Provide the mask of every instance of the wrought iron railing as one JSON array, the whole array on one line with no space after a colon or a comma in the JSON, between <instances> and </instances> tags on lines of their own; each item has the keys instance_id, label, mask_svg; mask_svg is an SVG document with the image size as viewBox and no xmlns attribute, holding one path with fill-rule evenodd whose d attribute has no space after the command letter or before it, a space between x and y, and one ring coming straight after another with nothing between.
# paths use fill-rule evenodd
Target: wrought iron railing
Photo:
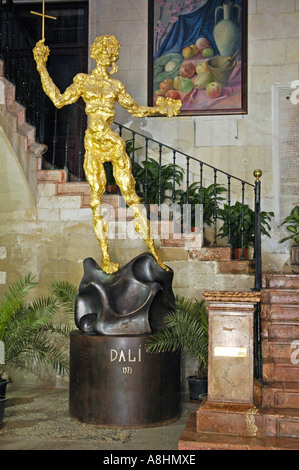
<instances>
[{"instance_id":1,"label":"wrought iron railing","mask_svg":"<svg viewBox=\"0 0 299 470\"><path fill-rule=\"evenodd\" d=\"M136 177L136 166L142 161L143 181L138 180L142 188L143 203L148 207L151 202L149 196L152 188L149 179L152 158L157 162L157 187L155 200L160 208L165 196L165 183L162 177L162 171L165 167L172 168L172 176L168 176L168 199L175 204L179 195L186 204L191 203L192 191L196 185L199 204L205 204L205 193L208 185L211 203L208 225L212 226L212 245L219 246L219 217L224 190L219 196L219 188L225 188L227 219L227 245L231 246L232 233L231 220L232 203L240 198L241 216L240 228L241 240L241 261L244 257L243 251L245 231L245 209L250 204L254 204L254 251L255 277L254 290L262 289L261 226L260 210L261 194L260 171L255 171L255 184L234 176L182 151L171 147L124 125L114 123L114 129L127 141L127 148ZM70 105L62 119L65 130L63 142L57 142L57 129L61 128L62 110L57 110L43 92L32 54L33 44L19 19L12 0L8 0L5 4L0 0L0 56L5 65L5 77L15 85L17 101L25 107L27 122L36 128L36 140L41 143L46 143L49 148L44 157L44 168L62 168L66 170L69 180L84 181L83 158L84 134L86 126L84 106L77 104ZM255 321L255 376L262 380L261 322L260 313L260 305L258 305ZM77 113L77 140L71 156L70 147L70 133L72 110ZM52 121L52 134L45 136L45 121ZM184 179L178 177L178 171L183 173Z\"/></svg>"}]
</instances>

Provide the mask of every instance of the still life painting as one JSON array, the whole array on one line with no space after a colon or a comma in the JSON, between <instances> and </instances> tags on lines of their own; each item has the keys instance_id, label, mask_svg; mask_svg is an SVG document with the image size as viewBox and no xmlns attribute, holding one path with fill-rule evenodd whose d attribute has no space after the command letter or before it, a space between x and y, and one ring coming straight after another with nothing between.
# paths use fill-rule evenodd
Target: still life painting
<instances>
[{"instance_id":1,"label":"still life painting","mask_svg":"<svg viewBox=\"0 0 299 470\"><path fill-rule=\"evenodd\" d=\"M238 0L227 2L220 0L149 0L149 78L148 89L149 105L155 105L158 96L165 96L182 100L182 106L180 114L192 115L201 114L243 114L247 112L247 0Z\"/></svg>"}]
</instances>

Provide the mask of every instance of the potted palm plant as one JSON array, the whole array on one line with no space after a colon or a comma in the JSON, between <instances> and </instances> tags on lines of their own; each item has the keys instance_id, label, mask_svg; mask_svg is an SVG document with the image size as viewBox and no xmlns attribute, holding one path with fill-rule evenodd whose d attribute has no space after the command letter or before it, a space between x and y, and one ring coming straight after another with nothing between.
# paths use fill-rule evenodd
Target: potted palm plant
<instances>
[{"instance_id":1,"label":"potted palm plant","mask_svg":"<svg viewBox=\"0 0 299 470\"><path fill-rule=\"evenodd\" d=\"M135 141L133 139L129 139L125 141L126 148L126 152L129 156L131 160L132 159L134 155L135 158L135 152L143 147L139 146L140 147L135 147Z\"/></svg>"},{"instance_id":2,"label":"potted palm plant","mask_svg":"<svg viewBox=\"0 0 299 470\"><path fill-rule=\"evenodd\" d=\"M148 159L139 163L134 161L133 166L133 172L136 183L136 191L142 202L147 204L147 205L163 203L166 199L170 199L172 196L173 184L173 180L175 177L175 184L179 186L183 179L184 170L177 165L169 164L165 164L160 166L158 162L152 158L148 158Z\"/></svg>"},{"instance_id":3,"label":"potted palm plant","mask_svg":"<svg viewBox=\"0 0 299 470\"><path fill-rule=\"evenodd\" d=\"M188 202L190 204L191 212L191 230L195 232L196 226L195 209L196 205L201 204L203 205L203 225L207 225L210 226L213 222L215 210L217 212L219 207L219 203L225 199L221 196L227 189L220 184L212 184L206 187L202 186L201 187L199 182L194 182L189 186L188 191L178 190L176 191L176 195L178 203L181 207Z\"/></svg>"},{"instance_id":4,"label":"potted palm plant","mask_svg":"<svg viewBox=\"0 0 299 470\"><path fill-rule=\"evenodd\" d=\"M225 204L218 210L218 217L223 221L223 225L220 227L218 236L222 238L229 237L229 241L233 249L233 258L240 260L242 248L243 250L243 259L248 259L248 247L254 245L255 227L255 213L247 204L243 204L238 201L233 205L229 206ZM270 237L269 231L271 230L269 223L274 215L274 213L262 211L260 214L261 226L261 233L266 236ZM243 234L242 231L242 225L243 227Z\"/></svg>"},{"instance_id":5,"label":"potted palm plant","mask_svg":"<svg viewBox=\"0 0 299 470\"><path fill-rule=\"evenodd\" d=\"M208 312L204 300L200 301L196 299L192 301L180 296L176 296L176 308L165 316L165 328L159 330L153 334L146 344L146 351L150 353L156 353L176 351L180 351L186 355L190 355L197 361L197 367L195 375L188 377L189 391L190 400L201 400L203 396L207 393L208 350Z\"/></svg>"},{"instance_id":6,"label":"potted palm plant","mask_svg":"<svg viewBox=\"0 0 299 470\"><path fill-rule=\"evenodd\" d=\"M26 303L27 294L37 285L30 273L22 278L11 284L4 294L0 304L0 341L4 348L4 359L0 365L0 381L7 383L9 377L7 370L9 367L30 369L38 363L45 364L50 364L59 374L68 371L68 353L64 351L60 340L69 336L69 328L66 326L54 325L52 320L58 309L57 303L55 297L42 297Z\"/></svg>"},{"instance_id":7,"label":"potted palm plant","mask_svg":"<svg viewBox=\"0 0 299 470\"><path fill-rule=\"evenodd\" d=\"M290 215L286 217L280 226L285 225L289 233L289 235L280 240L279 243L282 243L289 240L293 240L296 245L291 246L291 264L295 265L299 265L299 206L295 206L290 213Z\"/></svg>"},{"instance_id":8,"label":"potted palm plant","mask_svg":"<svg viewBox=\"0 0 299 470\"><path fill-rule=\"evenodd\" d=\"M58 302L60 309L74 321L75 305L76 297L78 293L78 288L68 281L52 281L50 284L51 289L51 293L54 295Z\"/></svg>"}]
</instances>

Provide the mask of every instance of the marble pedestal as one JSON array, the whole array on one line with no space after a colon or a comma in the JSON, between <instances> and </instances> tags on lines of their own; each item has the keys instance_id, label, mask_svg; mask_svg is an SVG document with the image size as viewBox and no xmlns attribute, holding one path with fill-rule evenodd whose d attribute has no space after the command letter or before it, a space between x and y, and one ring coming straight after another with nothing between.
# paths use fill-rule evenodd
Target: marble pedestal
<instances>
[{"instance_id":1,"label":"marble pedestal","mask_svg":"<svg viewBox=\"0 0 299 470\"><path fill-rule=\"evenodd\" d=\"M254 379L254 316L256 303L260 301L260 293L252 292L205 292L204 297L209 303L209 357L208 394L207 401L198 410L196 416L196 428L197 432L249 435L257 435L262 425L262 419L257 412L260 401L261 390L258 383Z\"/></svg>"}]
</instances>

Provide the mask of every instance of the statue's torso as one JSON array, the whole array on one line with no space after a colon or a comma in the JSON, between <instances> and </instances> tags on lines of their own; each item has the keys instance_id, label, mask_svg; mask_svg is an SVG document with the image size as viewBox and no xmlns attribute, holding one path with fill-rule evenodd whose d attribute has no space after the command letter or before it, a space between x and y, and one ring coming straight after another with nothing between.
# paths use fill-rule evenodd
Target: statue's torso
<instances>
[{"instance_id":1,"label":"statue's torso","mask_svg":"<svg viewBox=\"0 0 299 470\"><path fill-rule=\"evenodd\" d=\"M81 95L86 105L85 111L90 118L90 130L95 125L107 123L112 124L115 116L115 107L114 107L119 91L119 81L108 78L103 78L100 76L80 74L75 77L74 82L79 88L80 86Z\"/></svg>"}]
</instances>

